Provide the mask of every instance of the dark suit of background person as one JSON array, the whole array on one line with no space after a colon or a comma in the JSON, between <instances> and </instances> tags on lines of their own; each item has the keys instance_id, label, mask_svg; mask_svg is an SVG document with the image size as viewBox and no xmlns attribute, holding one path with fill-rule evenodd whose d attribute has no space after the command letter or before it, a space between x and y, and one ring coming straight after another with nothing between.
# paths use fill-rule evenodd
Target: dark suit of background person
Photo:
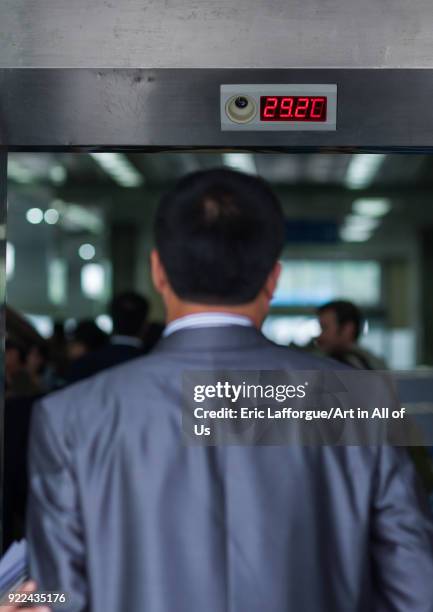
<instances>
[{"instance_id":1,"label":"dark suit of background person","mask_svg":"<svg viewBox=\"0 0 433 612\"><path fill-rule=\"evenodd\" d=\"M313 369L330 367L324 360L271 344L259 331L280 272L277 260L283 244L283 218L279 204L263 181L227 170L212 170L185 177L163 200L156 216L156 248L151 257L153 280L166 305L168 325L165 336L151 353L49 396L34 412L30 458L30 495L28 529L31 574L43 589L69 592L73 599L64 611L124 612L433 612L433 528L413 468L404 450L392 447L190 446L183 443L181 429L182 371L198 369Z\"/></svg>"},{"instance_id":2,"label":"dark suit of background person","mask_svg":"<svg viewBox=\"0 0 433 612\"><path fill-rule=\"evenodd\" d=\"M110 307L110 312L113 323L113 334L105 345L78 358L71 363L66 374L66 382L70 383L78 381L93 375L101 371L142 355L145 351L142 336L145 328L149 307L148 299L132 291L118 294L113 300Z\"/></svg>"}]
</instances>

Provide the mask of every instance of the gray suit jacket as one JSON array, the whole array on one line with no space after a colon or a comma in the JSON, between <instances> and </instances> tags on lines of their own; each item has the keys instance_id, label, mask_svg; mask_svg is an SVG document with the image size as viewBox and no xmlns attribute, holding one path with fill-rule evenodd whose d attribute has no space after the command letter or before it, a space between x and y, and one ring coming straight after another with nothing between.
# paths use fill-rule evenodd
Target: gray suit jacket
<instances>
[{"instance_id":1,"label":"gray suit jacket","mask_svg":"<svg viewBox=\"0 0 433 612\"><path fill-rule=\"evenodd\" d=\"M325 361L272 344L253 328L226 327L182 330L162 340L152 354L117 367L47 397L35 410L30 455L30 494L28 520L31 573L42 589L64 591L72 598L63 611L124 612L433 612L433 528L406 451L390 447L203 447L183 445L181 434L181 372L186 369L313 369L329 367Z\"/></svg>"}]
</instances>

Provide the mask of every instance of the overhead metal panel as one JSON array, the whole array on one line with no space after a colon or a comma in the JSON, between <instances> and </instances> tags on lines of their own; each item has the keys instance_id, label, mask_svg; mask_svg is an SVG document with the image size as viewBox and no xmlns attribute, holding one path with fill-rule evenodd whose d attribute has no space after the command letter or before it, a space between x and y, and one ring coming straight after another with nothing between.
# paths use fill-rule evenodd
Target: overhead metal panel
<instances>
[{"instance_id":1,"label":"overhead metal panel","mask_svg":"<svg viewBox=\"0 0 433 612\"><path fill-rule=\"evenodd\" d=\"M430 112L430 101L433 97L433 70L357 70L355 79L353 70L284 70L178 69L162 70L20 69L0 70L0 146L16 149L40 148L107 147L186 147L190 148L237 147L269 149L275 147L288 151L295 148L346 149L364 148L373 149L433 147L433 116ZM220 84L253 83L337 83L338 92L337 130L329 132L253 132L222 132L220 116Z\"/></svg>"},{"instance_id":2,"label":"overhead metal panel","mask_svg":"<svg viewBox=\"0 0 433 612\"><path fill-rule=\"evenodd\" d=\"M0 67L104 67L185 68L262 68L315 67L410 68L433 67L433 13L430 0L241 0L105 0L3 0L0 7Z\"/></svg>"}]
</instances>

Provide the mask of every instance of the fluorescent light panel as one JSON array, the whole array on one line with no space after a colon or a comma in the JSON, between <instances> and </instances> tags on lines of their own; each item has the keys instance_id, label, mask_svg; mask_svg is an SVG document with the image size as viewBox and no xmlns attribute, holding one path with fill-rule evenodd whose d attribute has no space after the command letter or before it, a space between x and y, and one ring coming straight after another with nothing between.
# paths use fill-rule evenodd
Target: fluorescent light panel
<instances>
[{"instance_id":1,"label":"fluorescent light panel","mask_svg":"<svg viewBox=\"0 0 433 612\"><path fill-rule=\"evenodd\" d=\"M389 200L382 198L366 198L364 199L358 199L353 202L352 209L356 214L374 218L378 218L382 217L388 213L391 208L391 204Z\"/></svg>"},{"instance_id":2,"label":"fluorescent light panel","mask_svg":"<svg viewBox=\"0 0 433 612\"><path fill-rule=\"evenodd\" d=\"M61 216L61 222L65 229L75 230L78 229L85 229L95 234L100 234L104 228L104 222L102 217L98 212L80 205L71 203L67 203L59 199L57 199L52 201L51 208L58 212L59 216Z\"/></svg>"},{"instance_id":3,"label":"fluorescent light panel","mask_svg":"<svg viewBox=\"0 0 433 612\"><path fill-rule=\"evenodd\" d=\"M340 238L346 242L362 242L366 241L371 237L372 233L380 223L379 219L375 218L352 214L347 216L341 229L340 230Z\"/></svg>"},{"instance_id":4,"label":"fluorescent light panel","mask_svg":"<svg viewBox=\"0 0 433 612\"><path fill-rule=\"evenodd\" d=\"M144 182L144 179L142 175L129 161L125 155L118 153L90 153L90 155L109 176L118 184L123 187L132 188L141 186Z\"/></svg>"},{"instance_id":5,"label":"fluorescent light panel","mask_svg":"<svg viewBox=\"0 0 433 612\"><path fill-rule=\"evenodd\" d=\"M364 242L368 240L371 236L371 232L364 230L357 229L352 227L343 226L340 230L340 238L345 242Z\"/></svg>"},{"instance_id":6,"label":"fluorescent light panel","mask_svg":"<svg viewBox=\"0 0 433 612\"><path fill-rule=\"evenodd\" d=\"M55 305L59 306L65 303L67 299L67 285L68 269L66 260L62 258L53 258L48 263L48 296L51 303Z\"/></svg>"},{"instance_id":7,"label":"fluorescent light panel","mask_svg":"<svg viewBox=\"0 0 433 612\"><path fill-rule=\"evenodd\" d=\"M361 189L366 187L371 183L384 160L386 156L385 154L353 154L348 167L345 180L346 186L352 189Z\"/></svg>"},{"instance_id":8,"label":"fluorescent light panel","mask_svg":"<svg viewBox=\"0 0 433 612\"><path fill-rule=\"evenodd\" d=\"M363 231L368 231L370 232L377 228L380 222L377 218L366 217L359 215L348 215L345 220L345 226L351 228L357 229Z\"/></svg>"},{"instance_id":9,"label":"fluorescent light panel","mask_svg":"<svg viewBox=\"0 0 433 612\"><path fill-rule=\"evenodd\" d=\"M257 170L253 154L245 153L224 153L222 156L224 165L225 165L235 170L251 174L257 174Z\"/></svg>"},{"instance_id":10,"label":"fluorescent light panel","mask_svg":"<svg viewBox=\"0 0 433 612\"><path fill-rule=\"evenodd\" d=\"M8 159L7 170L8 179L20 184L29 184L37 178L37 174L36 174L26 167L24 166L14 159Z\"/></svg>"}]
</instances>

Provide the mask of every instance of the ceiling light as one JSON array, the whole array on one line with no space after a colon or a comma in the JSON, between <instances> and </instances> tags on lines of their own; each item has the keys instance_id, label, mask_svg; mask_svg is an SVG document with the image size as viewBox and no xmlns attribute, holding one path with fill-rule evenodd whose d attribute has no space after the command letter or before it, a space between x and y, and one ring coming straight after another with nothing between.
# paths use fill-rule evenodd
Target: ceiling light
<instances>
[{"instance_id":1,"label":"ceiling light","mask_svg":"<svg viewBox=\"0 0 433 612\"><path fill-rule=\"evenodd\" d=\"M222 156L224 165L236 170L247 173L252 174L257 174L257 170L253 154L245 153L224 153Z\"/></svg>"},{"instance_id":2,"label":"ceiling light","mask_svg":"<svg viewBox=\"0 0 433 612\"><path fill-rule=\"evenodd\" d=\"M9 279L13 277L15 268L15 248L13 244L7 241L6 248L6 278Z\"/></svg>"},{"instance_id":3,"label":"ceiling light","mask_svg":"<svg viewBox=\"0 0 433 612\"><path fill-rule=\"evenodd\" d=\"M379 168L383 162L386 156L385 154L353 154L348 167L345 179L346 186L352 189L359 189L367 187L371 183Z\"/></svg>"},{"instance_id":4,"label":"ceiling light","mask_svg":"<svg viewBox=\"0 0 433 612\"><path fill-rule=\"evenodd\" d=\"M391 208L391 202L387 199L376 199L370 198L368 199L359 199L354 201L352 207L354 212L360 215L377 218L385 215L389 212Z\"/></svg>"},{"instance_id":5,"label":"ceiling light","mask_svg":"<svg viewBox=\"0 0 433 612\"><path fill-rule=\"evenodd\" d=\"M72 231L80 229L84 229L95 234L100 234L104 229L104 220L99 212L77 204L69 204L60 201L56 201L52 203L62 215L62 224L65 228Z\"/></svg>"},{"instance_id":6,"label":"ceiling light","mask_svg":"<svg viewBox=\"0 0 433 612\"><path fill-rule=\"evenodd\" d=\"M370 217L366 217L359 215L348 215L345 220L344 225L345 227L357 229L361 231L363 230L370 232L377 228L380 223L379 219Z\"/></svg>"},{"instance_id":7,"label":"ceiling light","mask_svg":"<svg viewBox=\"0 0 433 612\"><path fill-rule=\"evenodd\" d=\"M364 230L357 229L352 227L341 227L339 234L341 239L345 242L364 242L368 240L371 236L371 232Z\"/></svg>"},{"instance_id":8,"label":"ceiling light","mask_svg":"<svg viewBox=\"0 0 433 612\"><path fill-rule=\"evenodd\" d=\"M58 306L64 304L67 298L67 287L68 269L66 260L62 258L53 258L48 263L48 297L51 303Z\"/></svg>"},{"instance_id":9,"label":"ceiling light","mask_svg":"<svg viewBox=\"0 0 433 612\"><path fill-rule=\"evenodd\" d=\"M84 260L92 260L95 255L95 247L88 243L84 243L86 244L82 244L79 248L79 256Z\"/></svg>"},{"instance_id":10,"label":"ceiling light","mask_svg":"<svg viewBox=\"0 0 433 612\"><path fill-rule=\"evenodd\" d=\"M121 186L130 188L134 187L138 187L142 185L144 181L142 174L131 163L125 155L118 153L90 153L90 155L111 178Z\"/></svg>"},{"instance_id":11,"label":"ceiling light","mask_svg":"<svg viewBox=\"0 0 433 612\"><path fill-rule=\"evenodd\" d=\"M33 172L19 163L14 159L8 159L7 170L8 179L21 184L28 184L32 182L36 177Z\"/></svg>"},{"instance_id":12,"label":"ceiling light","mask_svg":"<svg viewBox=\"0 0 433 612\"><path fill-rule=\"evenodd\" d=\"M104 292L105 280L105 274L103 265L95 263L84 265L81 270L81 287L84 294L89 298L94 299L102 296Z\"/></svg>"},{"instance_id":13,"label":"ceiling light","mask_svg":"<svg viewBox=\"0 0 433 612\"><path fill-rule=\"evenodd\" d=\"M346 242L363 242L369 239L374 231L381 222L378 218L369 217L352 214L346 217L339 233L342 240Z\"/></svg>"},{"instance_id":14,"label":"ceiling light","mask_svg":"<svg viewBox=\"0 0 433 612\"><path fill-rule=\"evenodd\" d=\"M44 214L44 219L47 224L53 225L57 223L59 219L59 212L55 209L51 208L47 210L46 210Z\"/></svg>"},{"instance_id":15,"label":"ceiling light","mask_svg":"<svg viewBox=\"0 0 433 612\"><path fill-rule=\"evenodd\" d=\"M38 224L42 222L44 217L43 211L39 208L32 208L26 211L26 218L29 223L34 224Z\"/></svg>"},{"instance_id":16,"label":"ceiling light","mask_svg":"<svg viewBox=\"0 0 433 612\"><path fill-rule=\"evenodd\" d=\"M64 183L66 179L67 175L66 169L61 165L54 165L56 166L52 166L49 170L49 176L52 182L59 185Z\"/></svg>"}]
</instances>

